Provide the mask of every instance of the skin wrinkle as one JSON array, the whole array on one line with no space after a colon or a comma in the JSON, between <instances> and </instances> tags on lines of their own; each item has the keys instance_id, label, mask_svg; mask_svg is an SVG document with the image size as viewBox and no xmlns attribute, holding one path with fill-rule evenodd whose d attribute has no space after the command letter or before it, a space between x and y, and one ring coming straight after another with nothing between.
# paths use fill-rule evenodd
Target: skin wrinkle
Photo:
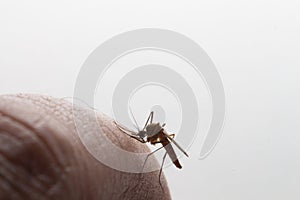
<instances>
[{"instance_id":1,"label":"skin wrinkle","mask_svg":"<svg viewBox=\"0 0 300 200\"><path fill-rule=\"evenodd\" d=\"M37 189L36 185L33 185L33 181L38 183L38 180L31 180L28 184L26 172L24 173L25 170L15 166L14 164L10 164L9 161L2 156L3 154L0 155L0 160L2 164L0 168L1 168L1 174L5 174L5 176L0 176L6 181L1 181L4 182L9 183L10 187L12 188L10 194L11 192L20 194L20 196L25 197L31 196L34 195L36 199L40 199L44 196L44 191L47 191L41 187ZM18 171L19 174L16 174L15 171ZM3 165L4 162L7 166ZM18 180L18 182L15 181Z\"/></svg>"},{"instance_id":2,"label":"skin wrinkle","mask_svg":"<svg viewBox=\"0 0 300 200\"><path fill-rule=\"evenodd\" d=\"M35 127L40 127L41 129L41 130L37 130L37 129L33 127L28 124L27 124L20 120L8 115L4 113L1 113L1 110L0 113L1 114L7 117L11 118L11 120L15 123L19 123L21 126L21 123L24 127L25 128L37 134L34 135L36 136L38 141L40 141L44 146L45 144L46 149L48 150L55 160L54 160L59 167L62 168L63 168L63 164L55 156L60 154L56 154L53 150L54 147L55 149L55 146L52 146L48 144L48 141L50 140L47 140L40 134L39 133L44 131L42 129L44 128L42 125L42 124L45 120L45 118L43 119L41 119L35 122L37 126ZM50 129L47 131L51 131Z\"/></svg>"},{"instance_id":3,"label":"skin wrinkle","mask_svg":"<svg viewBox=\"0 0 300 200\"><path fill-rule=\"evenodd\" d=\"M66 177L61 180L61 187L58 185L54 185L56 192L50 192L49 199L70 199L74 200L79 199L121 199L142 199L148 195L149 199L170 199L167 187L164 188L166 193L162 193L161 189L158 183L158 172L154 172L142 174L132 174L118 171L110 168L100 163L91 155L88 152L82 144L78 137L72 117L72 105L64 100L38 95L8 95L4 96L0 96L0 111L3 112L3 106L9 107L4 110L8 110L10 115L21 117L21 123L25 120L32 125L33 121L38 123L36 128L47 133L45 139L49 146L46 148L53 148L54 156L60 161L65 160L61 163ZM100 126L105 128L105 132L112 141L117 141L117 145L127 150L141 152L149 151L146 145L137 142L121 133L113 125L111 119L100 113L98 117L100 121ZM47 120L35 121L31 119L25 119L23 114L15 113L16 107L31 111L36 110L40 116L47 116ZM86 121L86 133L93 131L97 131ZM87 111L82 111L83 122L91 114ZM0 187L4 184L0 175ZM166 182L163 176L162 181L166 187ZM31 133L34 135L38 133ZM2 117L0 116L0 122Z\"/></svg>"},{"instance_id":4,"label":"skin wrinkle","mask_svg":"<svg viewBox=\"0 0 300 200\"><path fill-rule=\"evenodd\" d=\"M52 130L51 126L46 126L42 125L45 124L46 120L47 119L47 123L51 123L49 118L43 118L39 119L40 120L35 121L35 127L34 127L29 124L25 123L21 120L11 116L6 115L8 114L2 113L0 112L1 114L7 116L5 117L9 117L15 123L17 123L23 126L30 131L36 134L33 135L36 136L37 141L40 142L41 142L42 146L43 146L47 147L45 149L49 151L51 156L53 157L56 163L57 167L58 165L62 170L65 165L63 162L63 159L58 159L60 154L60 152L55 152L55 148L60 146L57 146L49 144L50 140L46 140L49 138L44 137L48 135L43 135L43 132L46 132L51 133L49 134L53 135L55 134L51 134L54 130Z\"/></svg>"},{"instance_id":5,"label":"skin wrinkle","mask_svg":"<svg viewBox=\"0 0 300 200\"><path fill-rule=\"evenodd\" d=\"M64 176L63 175L63 170L59 170L59 175L57 179L55 179L56 183L51 185L50 184L50 189L55 188L53 187L56 185L58 185L59 181L63 179ZM53 163L48 161L48 163L52 163L50 164L56 166L57 169L60 166L61 169L65 169L67 166L67 164L66 163L62 164L54 164L58 162L57 161ZM51 147L52 148L53 148L57 147L54 145L53 147L53 145L49 147L44 150L42 150L42 151L45 156L45 153L49 151ZM24 123L19 121L16 121L14 118L14 124L20 124L24 125ZM36 132L31 130L34 134L31 134L32 137L34 137L38 135ZM58 156L57 155L53 155L51 156L57 160ZM40 144L38 145L44 144L39 141L35 143L38 144ZM47 194L48 191L45 190L45 191L42 192ZM40 129L41 131L45 131L46 130ZM49 134L49 129L47 131ZM53 136L55 136L54 133ZM59 141L61 140L56 140ZM62 173L60 173L61 171ZM50 191L52 190L48 190ZM28 126L27 127L28 129Z\"/></svg>"},{"instance_id":6,"label":"skin wrinkle","mask_svg":"<svg viewBox=\"0 0 300 200\"><path fill-rule=\"evenodd\" d=\"M50 162L50 166L46 168L52 170L53 168L56 172L52 175L58 174L60 175L55 178L48 177L48 182L47 182L43 183L40 179L38 172L40 171L35 172L31 170L39 169L37 167L29 168L24 168L24 166L28 166L28 164L23 162L19 159L14 161L13 159L26 157L26 153L24 156L20 157L20 155L10 155L10 159L8 156L9 152L2 151L1 154L6 160L1 162L2 166L6 165L10 163L10 167L6 167L7 172L9 172L5 174L10 174L16 177L10 181L12 186L14 183L16 189L21 180L23 181L22 186L24 188L19 188L20 193L24 196L29 190L31 194L37 194L38 199L45 195L53 186L58 185L63 177L64 177L62 173L59 173L63 171L62 165L60 169L59 169L57 164ZM29 144L23 143L23 147L19 148L14 148L20 150L25 149L24 153L30 151L33 145L39 144L38 140L33 139ZM14 125L22 126L19 122L14 121ZM12 138L13 134L6 132L6 134ZM26 132L26 128L27 127L23 126L23 134L25 130ZM47 149L43 150L43 155L45 155ZM3 134L3 130L0 130L0 134ZM17 182L15 182L14 179L20 180ZM54 156L49 156L51 160ZM44 186L49 185L47 187L42 187L44 183ZM29 162L33 163L34 160ZM43 158L40 155L39 158ZM14 168L14 171L10 170ZM49 180L54 180L52 181L49 182ZM14 139L18 137L13 137ZM31 147L27 147L25 146L31 146ZM28 184L30 186L28 189ZM38 163L41 165L41 162ZM46 180L45 178L42 180ZM23 152L18 152L21 153Z\"/></svg>"},{"instance_id":7,"label":"skin wrinkle","mask_svg":"<svg viewBox=\"0 0 300 200\"><path fill-rule=\"evenodd\" d=\"M24 165L24 163L22 164L22 157L24 157L17 154L20 154L20 151L16 151L16 149L19 150L23 148L25 147L23 146L31 146L37 144L37 141L33 141L29 139L17 137L16 134L12 134L6 131L0 129L0 138L2 142L6 142L0 146L0 154L7 159L7 161L11 162L15 162L15 166ZM38 186L42 186L42 184L47 184L47 180L44 178L45 179L41 179L46 183L40 182L39 184L35 184ZM16 158L17 157L21 158L15 161L12 159ZM35 172L32 171L27 171L31 174ZM20 124L15 123L15 125L19 125L20 127ZM2 122L4 117L2 114ZM5 146L9 146L7 147L5 149ZM30 168L27 170L31 170ZM0 127L4 127L2 126L0 126ZM25 131L22 132L25 133ZM6 122L7 124L7 119Z\"/></svg>"},{"instance_id":8,"label":"skin wrinkle","mask_svg":"<svg viewBox=\"0 0 300 200\"><path fill-rule=\"evenodd\" d=\"M4 168L3 165L0 168L3 173L4 174L7 176L0 176L2 177L4 181L1 182L8 183L12 189L9 192L9 197L11 193L15 193L19 194L22 198L29 199L30 196L35 198L32 199L42 199L46 198L44 197L45 195L41 192L35 188L31 187L33 186L29 186L24 182L26 181L20 183L16 183L16 180L20 180L20 178L14 177L10 177L6 175L11 174L13 174L12 173L9 167ZM5 163L5 159L0 159L1 163ZM10 166L12 168L13 166L14 165ZM18 186L21 185L22 185L22 187ZM1 154L0 157L2 158Z\"/></svg>"},{"instance_id":9,"label":"skin wrinkle","mask_svg":"<svg viewBox=\"0 0 300 200\"><path fill-rule=\"evenodd\" d=\"M11 162L10 158L9 158L4 154L6 153L1 152L0 154L2 163L5 163L1 165L2 172L3 171L9 172L10 176L11 174L11 179L18 178L16 179L20 180L20 178L24 178L21 176L28 175L24 173L24 171L28 172L29 175L32 174L33 173L29 171L31 170L27 170L27 171L22 168L19 168L19 167L14 164L16 163ZM38 191L38 188L34 187L35 186L34 184L32 188ZM18 171L18 173L15 173L15 171ZM10 166L14 166L13 168ZM36 181L35 178L34 181ZM16 168L17 170L14 169ZM7 173L2 173L5 174Z\"/></svg>"},{"instance_id":10,"label":"skin wrinkle","mask_svg":"<svg viewBox=\"0 0 300 200\"><path fill-rule=\"evenodd\" d=\"M10 123L12 123L12 120L8 117L4 117L3 114L1 115L0 126L1 138L5 137L6 139L8 138L12 138L6 143L1 145L0 148L0 152L2 149L2 153L6 151L6 154L13 158L19 157L18 160L23 159L17 155L11 154L15 152L15 149L18 150L22 148L22 144L24 146L30 146L39 144L38 139L37 141L34 137L30 137L29 133L25 133L29 131L27 129L25 132L25 128L21 125L23 124L19 124L14 121L13 120L15 129L14 127L13 129L11 125L9 130L8 127L3 126L3 124ZM15 132L13 133L22 132L22 136L21 136L17 134L10 134L10 132ZM10 148L3 149L5 146L10 145L9 147L12 149L8 149ZM45 156L48 152L44 152L43 155ZM44 147L41 145L39 145L39 147ZM16 145L16 141L17 143L19 145ZM14 145L11 144L14 143Z\"/></svg>"},{"instance_id":11,"label":"skin wrinkle","mask_svg":"<svg viewBox=\"0 0 300 200\"><path fill-rule=\"evenodd\" d=\"M9 182L0 181L0 199L6 199L3 197L5 197L9 196L4 194L9 194L11 197L11 199L20 199L23 197L17 192L12 192L11 186L12 187ZM4 181L5 177L1 175L1 172L0 174L0 180L3 179ZM2 197L1 195L2 193Z\"/></svg>"},{"instance_id":12,"label":"skin wrinkle","mask_svg":"<svg viewBox=\"0 0 300 200\"><path fill-rule=\"evenodd\" d=\"M1 185L5 185L5 189L4 187L1 187L1 191L2 190L6 189L5 193L0 193L0 198L2 199L8 195L4 195L6 194L15 194L15 195L20 197L24 196L20 190L9 178L7 174L9 173L5 173L3 173L8 171L2 166L4 165L0 165L0 177L2 180L0 183ZM2 159L2 155L0 155L0 163L3 163ZM5 174L5 176L3 175Z\"/></svg>"}]
</instances>

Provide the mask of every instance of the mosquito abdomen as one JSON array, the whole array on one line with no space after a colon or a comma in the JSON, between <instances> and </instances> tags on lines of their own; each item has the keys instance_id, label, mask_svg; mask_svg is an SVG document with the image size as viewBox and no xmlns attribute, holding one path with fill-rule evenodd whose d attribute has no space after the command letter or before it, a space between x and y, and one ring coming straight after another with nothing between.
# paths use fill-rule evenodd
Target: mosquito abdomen
<instances>
[{"instance_id":1,"label":"mosquito abdomen","mask_svg":"<svg viewBox=\"0 0 300 200\"><path fill-rule=\"evenodd\" d=\"M178 160L174 150L171 145L169 141L166 141L162 142L162 144L166 150L166 151L171 159L173 163L177 168L181 169L182 167Z\"/></svg>"},{"instance_id":2,"label":"mosquito abdomen","mask_svg":"<svg viewBox=\"0 0 300 200\"><path fill-rule=\"evenodd\" d=\"M178 159L177 159L174 161L173 162L177 168L181 169L182 168L181 164L180 164Z\"/></svg>"}]
</instances>

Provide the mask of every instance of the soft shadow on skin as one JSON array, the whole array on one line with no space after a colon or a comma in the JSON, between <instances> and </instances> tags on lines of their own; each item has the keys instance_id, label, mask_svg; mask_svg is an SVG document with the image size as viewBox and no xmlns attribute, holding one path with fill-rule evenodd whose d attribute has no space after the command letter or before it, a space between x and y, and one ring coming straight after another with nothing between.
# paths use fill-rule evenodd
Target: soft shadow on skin
<instances>
[{"instance_id":1,"label":"soft shadow on skin","mask_svg":"<svg viewBox=\"0 0 300 200\"><path fill-rule=\"evenodd\" d=\"M46 199L72 200L127 199L171 199L164 175L161 178L164 189L163 193L158 181L158 172L140 174L120 172L106 166L92 157L82 144L78 137L72 116L72 104L64 100L40 95L23 94L19 95L4 95L0 96L0 199L10 200L11 199ZM110 139L121 145L125 149L130 151L149 152L145 144L140 143L122 133L111 123L111 119L99 113L100 124L111 138ZM84 130L88 133L97 129L87 123ZM82 116L83 119L92 113L83 111Z\"/></svg>"}]
</instances>

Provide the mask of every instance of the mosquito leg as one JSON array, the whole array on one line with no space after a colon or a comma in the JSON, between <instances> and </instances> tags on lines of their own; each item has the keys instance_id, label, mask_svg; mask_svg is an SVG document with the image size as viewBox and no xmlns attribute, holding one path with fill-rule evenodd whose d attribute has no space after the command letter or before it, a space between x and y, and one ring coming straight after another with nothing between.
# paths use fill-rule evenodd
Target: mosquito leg
<instances>
[{"instance_id":1,"label":"mosquito leg","mask_svg":"<svg viewBox=\"0 0 300 200\"><path fill-rule=\"evenodd\" d=\"M162 170L165 160L167 153L168 152L166 152L163 157L162 163L159 173L159 183L163 191L164 191L161 181L161 176Z\"/></svg>"},{"instance_id":2,"label":"mosquito leg","mask_svg":"<svg viewBox=\"0 0 300 200\"><path fill-rule=\"evenodd\" d=\"M152 123L153 119L153 111L151 111L144 126L142 130L144 130L146 127L150 119L150 123Z\"/></svg>"},{"instance_id":3,"label":"mosquito leg","mask_svg":"<svg viewBox=\"0 0 300 200\"><path fill-rule=\"evenodd\" d=\"M129 105L129 109L131 114L136 126L137 130L140 131L139 128L138 124L133 114L131 107Z\"/></svg>"},{"instance_id":4,"label":"mosquito leg","mask_svg":"<svg viewBox=\"0 0 300 200\"><path fill-rule=\"evenodd\" d=\"M150 123L152 123L153 119L154 112L152 111L151 110L150 117Z\"/></svg>"},{"instance_id":5,"label":"mosquito leg","mask_svg":"<svg viewBox=\"0 0 300 200\"><path fill-rule=\"evenodd\" d=\"M134 136L130 135L129 134L130 137L137 140L142 143L146 143L146 141L145 141L139 137ZM128 134L127 133L127 135L128 135Z\"/></svg>"},{"instance_id":6,"label":"mosquito leg","mask_svg":"<svg viewBox=\"0 0 300 200\"><path fill-rule=\"evenodd\" d=\"M147 159L148 161L149 156L150 156L156 152L163 148L163 146L159 148L152 152L147 155L142 167L142 172L143 172Z\"/></svg>"}]
</instances>

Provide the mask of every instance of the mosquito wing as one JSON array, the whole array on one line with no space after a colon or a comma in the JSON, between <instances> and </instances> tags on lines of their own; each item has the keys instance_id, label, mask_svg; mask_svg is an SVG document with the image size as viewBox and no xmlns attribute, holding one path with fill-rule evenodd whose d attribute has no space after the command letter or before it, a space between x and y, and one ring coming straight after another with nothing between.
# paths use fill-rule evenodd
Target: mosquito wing
<instances>
[{"instance_id":1,"label":"mosquito wing","mask_svg":"<svg viewBox=\"0 0 300 200\"><path fill-rule=\"evenodd\" d=\"M176 145L178 149L184 153L188 158L189 156L188 155L182 147L169 135L167 133L166 135L171 142L175 145Z\"/></svg>"}]
</instances>

